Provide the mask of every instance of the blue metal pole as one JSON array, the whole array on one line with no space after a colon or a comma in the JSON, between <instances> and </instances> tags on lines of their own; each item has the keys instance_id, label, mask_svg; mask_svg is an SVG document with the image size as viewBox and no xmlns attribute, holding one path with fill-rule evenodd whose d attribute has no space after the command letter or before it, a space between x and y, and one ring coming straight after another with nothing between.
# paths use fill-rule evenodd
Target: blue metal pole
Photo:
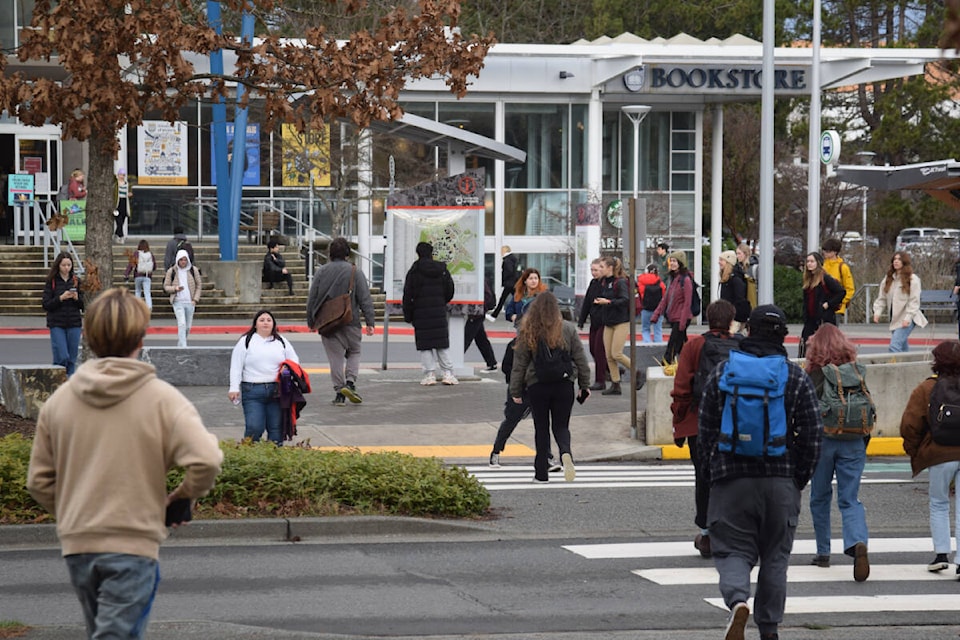
<instances>
[{"instance_id":1,"label":"blue metal pole","mask_svg":"<svg viewBox=\"0 0 960 640\"><path fill-rule=\"evenodd\" d=\"M229 208L231 229L230 244L225 244L221 241L222 260L236 260L243 178L246 149L246 133L248 109L238 107L235 110L232 164L230 168L230 204ZM254 18L249 9L249 5L245 4L242 18L241 35L242 41L247 44L252 43L254 26ZM237 84L236 96L237 106L242 100L245 90L243 84Z\"/></svg>"},{"instance_id":2,"label":"blue metal pole","mask_svg":"<svg viewBox=\"0 0 960 640\"><path fill-rule=\"evenodd\" d=\"M226 105L222 97L217 97L212 107L214 146L214 160L217 177L218 236L220 247L220 256L222 260L236 260L237 248L238 222L232 222L229 212L230 206L229 174L227 160L226 119ZM207 5L208 20L218 34L222 34L222 23L220 1L208 0ZM215 82L221 83L224 70L222 49L218 49L210 54L210 64L211 74L221 76L221 80Z\"/></svg>"}]
</instances>

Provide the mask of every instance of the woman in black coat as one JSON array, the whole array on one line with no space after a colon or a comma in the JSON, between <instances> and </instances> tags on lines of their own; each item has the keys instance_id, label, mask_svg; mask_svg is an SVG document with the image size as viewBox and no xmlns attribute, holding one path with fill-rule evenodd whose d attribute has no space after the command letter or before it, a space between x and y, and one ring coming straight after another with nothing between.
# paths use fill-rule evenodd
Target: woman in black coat
<instances>
[{"instance_id":1,"label":"woman in black coat","mask_svg":"<svg viewBox=\"0 0 960 640\"><path fill-rule=\"evenodd\" d=\"M61 252L56 258L46 278L42 299L42 305L46 312L46 324L49 329L53 358L53 364L65 367L67 376L71 376L75 372L82 329L82 313L84 302L79 280L74 270L73 261L69 253Z\"/></svg>"},{"instance_id":2,"label":"woman in black coat","mask_svg":"<svg viewBox=\"0 0 960 640\"><path fill-rule=\"evenodd\" d=\"M814 334L821 325L825 323L836 325L836 311L842 302L846 292L842 284L823 270L823 256L816 251L806 256L803 278L803 327L800 339L799 350L799 357L804 357L807 338Z\"/></svg>"},{"instance_id":3,"label":"woman in black coat","mask_svg":"<svg viewBox=\"0 0 960 640\"><path fill-rule=\"evenodd\" d=\"M735 312L734 322L730 328L730 333L737 333L750 317L751 306L747 296L747 285L743 269L737 260L736 253L732 251L725 251L720 254L719 261L719 278L720 282L719 289L719 298L728 301L734 306Z\"/></svg>"},{"instance_id":4,"label":"woman in black coat","mask_svg":"<svg viewBox=\"0 0 960 640\"><path fill-rule=\"evenodd\" d=\"M603 339L603 332L604 328L602 320L603 308L593 302L601 293L603 272L601 258L596 258L590 265L592 279L588 285L582 304L577 326L582 330L588 317L590 321L589 338L589 350L595 362L595 383L590 386L590 390L603 390L606 386L607 371L606 354Z\"/></svg>"},{"instance_id":5,"label":"woman in black coat","mask_svg":"<svg viewBox=\"0 0 960 640\"><path fill-rule=\"evenodd\" d=\"M429 243L420 242L415 249L419 258L412 266L405 277L402 305L404 321L413 325L416 347L420 353L423 372L422 386L436 385L435 371L438 365L443 374L442 384L453 385L458 384L449 354L449 337L446 305L454 297L454 283L445 263L432 260L433 248Z\"/></svg>"}]
</instances>

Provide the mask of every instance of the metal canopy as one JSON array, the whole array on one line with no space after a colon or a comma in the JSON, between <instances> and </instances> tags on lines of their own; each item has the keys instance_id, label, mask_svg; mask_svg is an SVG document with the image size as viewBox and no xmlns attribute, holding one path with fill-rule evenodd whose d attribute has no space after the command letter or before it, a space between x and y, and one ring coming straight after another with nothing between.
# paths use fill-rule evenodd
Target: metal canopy
<instances>
[{"instance_id":1,"label":"metal canopy","mask_svg":"<svg viewBox=\"0 0 960 640\"><path fill-rule=\"evenodd\" d=\"M475 133L406 112L399 120L381 121L372 122L369 127L373 131L396 136L429 146L447 146L465 155L470 155L508 162L524 163L527 153L514 147Z\"/></svg>"},{"instance_id":2,"label":"metal canopy","mask_svg":"<svg viewBox=\"0 0 960 640\"><path fill-rule=\"evenodd\" d=\"M880 190L917 190L922 191L960 211L960 163L952 159L899 166L876 166L842 165L837 168L837 176L845 182Z\"/></svg>"}]
</instances>

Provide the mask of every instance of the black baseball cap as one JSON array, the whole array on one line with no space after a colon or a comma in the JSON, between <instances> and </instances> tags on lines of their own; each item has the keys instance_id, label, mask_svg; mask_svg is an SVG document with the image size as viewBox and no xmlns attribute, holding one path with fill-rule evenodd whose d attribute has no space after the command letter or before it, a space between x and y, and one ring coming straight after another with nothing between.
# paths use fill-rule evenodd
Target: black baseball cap
<instances>
[{"instance_id":1,"label":"black baseball cap","mask_svg":"<svg viewBox=\"0 0 960 640\"><path fill-rule=\"evenodd\" d=\"M761 305L752 310L748 321L748 325L753 328L769 327L771 328L780 326L785 328L787 324L787 319L783 310L775 305Z\"/></svg>"}]
</instances>

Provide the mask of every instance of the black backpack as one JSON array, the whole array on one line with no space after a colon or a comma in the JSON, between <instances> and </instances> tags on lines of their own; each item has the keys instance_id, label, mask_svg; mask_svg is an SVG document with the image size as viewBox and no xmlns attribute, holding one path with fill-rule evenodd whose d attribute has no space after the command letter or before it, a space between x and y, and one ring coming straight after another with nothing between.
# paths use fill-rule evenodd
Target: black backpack
<instances>
[{"instance_id":1,"label":"black backpack","mask_svg":"<svg viewBox=\"0 0 960 640\"><path fill-rule=\"evenodd\" d=\"M661 288L661 283L658 279L656 283L647 284L644 289L642 309L648 311L655 311L662 299L663 292Z\"/></svg>"},{"instance_id":2,"label":"black backpack","mask_svg":"<svg viewBox=\"0 0 960 640\"><path fill-rule=\"evenodd\" d=\"M690 309L692 316L698 316L701 314L702 306L701 297L699 291L698 292L700 285L694 280L692 276L688 274L692 287L692 291Z\"/></svg>"},{"instance_id":3,"label":"black backpack","mask_svg":"<svg viewBox=\"0 0 960 640\"><path fill-rule=\"evenodd\" d=\"M727 339L711 333L703 333L704 343L700 355L698 368L693 380L692 391L694 404L698 404L706 381L717 365L728 360L730 351L739 347L741 335L731 335Z\"/></svg>"},{"instance_id":4,"label":"black backpack","mask_svg":"<svg viewBox=\"0 0 960 640\"><path fill-rule=\"evenodd\" d=\"M960 446L960 377L951 376L938 378L931 392L928 410L928 420L932 438L935 443L945 446Z\"/></svg>"},{"instance_id":5,"label":"black backpack","mask_svg":"<svg viewBox=\"0 0 960 640\"><path fill-rule=\"evenodd\" d=\"M551 383L573 380L573 365L570 353L566 350L560 347L551 348L541 339L538 344L534 357L534 367L538 382Z\"/></svg>"}]
</instances>

